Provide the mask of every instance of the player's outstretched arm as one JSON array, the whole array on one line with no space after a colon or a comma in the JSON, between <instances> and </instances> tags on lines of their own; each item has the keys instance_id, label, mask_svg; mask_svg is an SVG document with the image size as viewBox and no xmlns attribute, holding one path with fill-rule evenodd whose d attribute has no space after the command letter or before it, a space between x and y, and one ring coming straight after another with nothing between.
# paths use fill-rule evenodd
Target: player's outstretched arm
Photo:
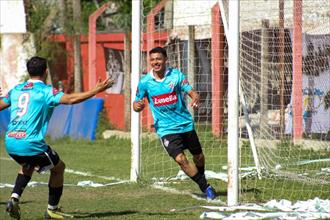
<instances>
[{"instance_id":1,"label":"player's outstretched arm","mask_svg":"<svg viewBox=\"0 0 330 220\"><path fill-rule=\"evenodd\" d=\"M191 99L190 106L192 106L194 108L198 108L200 102L200 98L199 94L195 91L194 90L190 90L189 92L188 90L188 95L189 95Z\"/></svg>"},{"instance_id":2,"label":"player's outstretched arm","mask_svg":"<svg viewBox=\"0 0 330 220\"><path fill-rule=\"evenodd\" d=\"M107 79L103 81L100 78L98 81L95 87L92 89L88 91L79 93L65 94L61 97L60 103L63 104L74 104L79 103L88 99L101 92L102 92L108 88L109 88L114 84L114 80L112 80L109 78L107 78Z\"/></svg>"},{"instance_id":3,"label":"player's outstretched arm","mask_svg":"<svg viewBox=\"0 0 330 220\"><path fill-rule=\"evenodd\" d=\"M139 112L143 110L145 106L144 100L139 100L141 101L134 101L133 103L133 107L134 111Z\"/></svg>"},{"instance_id":4,"label":"player's outstretched arm","mask_svg":"<svg viewBox=\"0 0 330 220\"><path fill-rule=\"evenodd\" d=\"M10 105L6 103L2 100L0 98L0 111L1 111L9 107Z\"/></svg>"}]
</instances>

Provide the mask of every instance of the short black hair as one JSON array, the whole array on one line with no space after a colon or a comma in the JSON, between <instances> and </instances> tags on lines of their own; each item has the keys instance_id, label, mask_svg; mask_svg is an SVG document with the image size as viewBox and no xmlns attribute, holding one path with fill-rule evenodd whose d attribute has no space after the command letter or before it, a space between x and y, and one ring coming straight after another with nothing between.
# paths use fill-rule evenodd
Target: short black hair
<instances>
[{"instance_id":1,"label":"short black hair","mask_svg":"<svg viewBox=\"0 0 330 220\"><path fill-rule=\"evenodd\" d=\"M156 47L154 48L149 51L149 55L150 55L154 53L159 53L163 54L164 57L167 57L167 53L165 49L161 47Z\"/></svg>"},{"instance_id":2,"label":"short black hair","mask_svg":"<svg viewBox=\"0 0 330 220\"><path fill-rule=\"evenodd\" d=\"M30 58L27 63L27 69L30 76L43 76L47 68L47 60L44 58L36 56Z\"/></svg>"}]
</instances>

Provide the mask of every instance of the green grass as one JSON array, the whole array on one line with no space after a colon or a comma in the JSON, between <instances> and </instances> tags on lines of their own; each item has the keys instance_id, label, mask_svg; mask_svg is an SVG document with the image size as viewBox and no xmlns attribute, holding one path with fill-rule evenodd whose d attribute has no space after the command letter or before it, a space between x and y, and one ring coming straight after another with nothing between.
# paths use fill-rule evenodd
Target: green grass
<instances>
[{"instance_id":1,"label":"green grass","mask_svg":"<svg viewBox=\"0 0 330 220\"><path fill-rule=\"evenodd\" d=\"M116 185L96 188L88 187L80 187L66 186L60 203L66 212L74 214L76 218L85 219L155 219L198 219L203 210L194 210L187 212L169 212L174 208L182 208L199 205L204 205L208 202L194 199L187 195L182 195L167 193L161 190L155 189L148 184L127 183ZM99 183L110 183L114 181L104 179L96 176L111 176L125 180L129 180L130 166L130 140L112 138L108 140L98 140L93 142L85 141L73 141L69 139L64 139L56 141L49 141L50 145L58 152L62 159L66 163L66 167L73 170L92 173L94 177L87 177L65 173L65 184L76 184L80 181L89 180ZM27 187L21 200L22 219L42 219L47 204L48 186L39 186L37 187ZM2 159L8 157L4 148L3 141L0 142L0 163L1 183L13 183L17 174L18 166L12 161ZM0 219L10 219L4 212L6 202L12 190L8 188L2 188L0 194ZM35 173L30 181L47 182L49 175L47 174L40 175ZM197 187L188 182L186 185L190 187L192 192L198 192Z\"/></svg>"},{"instance_id":2,"label":"green grass","mask_svg":"<svg viewBox=\"0 0 330 220\"><path fill-rule=\"evenodd\" d=\"M74 214L76 218L85 219L139 219L143 220L174 219L187 220L198 219L203 210L199 209L192 209L188 211L176 212L169 212L174 208L185 208L200 205L212 205L203 200L197 200L186 194L174 194L150 187L149 177L160 172L159 176L166 175L175 175L179 168L165 153L160 145L159 140L143 140L144 144L147 141L148 145L143 144L142 165L142 172L147 172L149 168L155 171L149 175L143 175L140 183L128 183L96 188L88 187L66 186L60 203L66 212ZM131 155L130 140L125 139L111 138L107 140L86 141L82 140L76 141L66 138L48 142L59 154L66 165L67 169L90 173L94 176L83 176L65 172L65 184L71 184L75 185L80 181L87 180L104 184L116 182L115 180L108 180L103 177L113 177L123 180L128 180L130 173L130 161ZM241 180L241 190L240 201L261 203L273 199L287 199L294 200L318 197L325 199L330 197L330 185L311 185L302 181L297 181L270 176L259 180L254 176ZM34 188L28 187L25 191L21 200L22 219L41 220L47 204L48 186L39 186ZM212 145L203 143L208 164L215 164L212 170L220 170L222 165L226 165L226 154L225 141L215 138L211 141ZM17 174L18 166L14 162L9 160L4 148L2 139L0 145L0 183L13 183ZM166 186L192 194L199 193L198 187L190 180L168 183ZM5 204L12 190L8 188L0 189L0 219L10 219L4 214ZM218 180L209 180L218 193L222 201L226 202L226 183ZM48 174L40 175L35 173L31 181L48 182ZM240 150L246 154L251 151L246 143ZM312 165L299 166L300 171L311 169ZM250 155L245 163L252 164L253 159ZM214 138L207 135L206 139ZM149 163L144 163L147 159ZM164 161L161 163L154 163Z\"/></svg>"}]
</instances>

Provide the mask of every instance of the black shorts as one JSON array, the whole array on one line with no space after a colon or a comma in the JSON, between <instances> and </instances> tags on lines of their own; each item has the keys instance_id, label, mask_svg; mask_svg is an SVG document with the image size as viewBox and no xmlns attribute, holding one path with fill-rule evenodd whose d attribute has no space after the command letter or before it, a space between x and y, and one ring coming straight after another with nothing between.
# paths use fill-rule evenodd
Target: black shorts
<instances>
[{"instance_id":1,"label":"black shorts","mask_svg":"<svg viewBox=\"0 0 330 220\"><path fill-rule=\"evenodd\" d=\"M195 130L184 133L174 134L169 134L162 137L161 140L163 146L169 155L174 159L175 159L178 154L183 152L187 148L192 155L197 155L202 153L202 150L200 142Z\"/></svg>"},{"instance_id":2,"label":"black shorts","mask_svg":"<svg viewBox=\"0 0 330 220\"><path fill-rule=\"evenodd\" d=\"M58 154L52 149L48 146L48 149L44 152L40 154L32 156L22 156L10 154L11 159L12 158L19 164L25 168L29 169L31 168L35 168L37 172L42 173L40 172L45 172L51 169L59 163L60 159Z\"/></svg>"}]
</instances>

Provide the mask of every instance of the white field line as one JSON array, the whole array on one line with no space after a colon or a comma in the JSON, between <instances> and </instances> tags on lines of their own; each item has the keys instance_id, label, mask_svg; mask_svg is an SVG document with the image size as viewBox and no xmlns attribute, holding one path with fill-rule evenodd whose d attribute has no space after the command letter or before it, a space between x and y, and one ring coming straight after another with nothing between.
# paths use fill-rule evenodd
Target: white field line
<instances>
[{"instance_id":1,"label":"white field line","mask_svg":"<svg viewBox=\"0 0 330 220\"><path fill-rule=\"evenodd\" d=\"M219 199L216 199L209 201L204 197L203 196L192 193L191 193L187 191L178 190L174 188L172 188L154 183L156 184L152 184L152 187L158 189L162 190L169 193L176 194L184 195L188 195L197 200L199 200L208 201L209 203L220 204L225 205L225 203Z\"/></svg>"},{"instance_id":2,"label":"white field line","mask_svg":"<svg viewBox=\"0 0 330 220\"><path fill-rule=\"evenodd\" d=\"M79 181L77 185L73 184L63 184L66 186L79 186L84 187L88 186L95 187L109 186L114 185L131 182L128 180L124 180L114 177L103 176L91 174L92 173L86 172L78 171L70 169L65 169L65 172L68 173L81 176L92 177L107 180L116 181L118 182L104 184L96 183L95 183L92 181L86 180L88 181ZM30 182L28 185L28 186L33 187L43 185L48 185L48 183L40 182ZM0 188L11 187L12 189L13 185L12 184L2 183L0 183ZM0 160L9 161L14 161L10 158L4 157L0 157Z\"/></svg>"}]
</instances>

